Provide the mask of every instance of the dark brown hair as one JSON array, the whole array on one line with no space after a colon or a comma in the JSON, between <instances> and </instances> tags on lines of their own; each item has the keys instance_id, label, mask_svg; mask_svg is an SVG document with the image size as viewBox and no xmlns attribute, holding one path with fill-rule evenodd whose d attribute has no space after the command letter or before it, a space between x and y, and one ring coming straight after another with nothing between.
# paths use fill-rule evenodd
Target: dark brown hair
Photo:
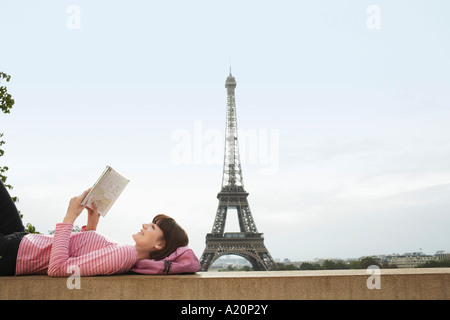
<instances>
[{"instance_id":1,"label":"dark brown hair","mask_svg":"<svg viewBox=\"0 0 450 320\"><path fill-rule=\"evenodd\" d=\"M154 217L153 222L162 230L163 234L162 240L164 241L164 246L161 250L155 251L150 253L150 259L156 260L160 260L165 258L175 251L178 247L187 246L189 241L188 236L184 229L182 229L174 219L164 214L160 214Z\"/></svg>"}]
</instances>

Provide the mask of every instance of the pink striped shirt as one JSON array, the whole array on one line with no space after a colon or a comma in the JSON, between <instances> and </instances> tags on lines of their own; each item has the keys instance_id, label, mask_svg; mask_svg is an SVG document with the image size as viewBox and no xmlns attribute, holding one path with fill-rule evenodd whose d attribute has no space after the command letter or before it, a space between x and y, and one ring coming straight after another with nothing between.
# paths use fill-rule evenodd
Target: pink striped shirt
<instances>
[{"instance_id":1,"label":"pink striped shirt","mask_svg":"<svg viewBox=\"0 0 450 320\"><path fill-rule=\"evenodd\" d=\"M103 235L94 231L87 231L76 233L72 233L73 223L57 223L54 235L27 234L20 243L17 259L16 270L16 275L37 274L45 274L56 277L65 277L70 276L73 272L72 266L78 266L80 271L80 276L107 275L125 273L131 269L137 260L137 252L135 247L131 245L124 245L115 243Z\"/></svg>"}]
</instances>

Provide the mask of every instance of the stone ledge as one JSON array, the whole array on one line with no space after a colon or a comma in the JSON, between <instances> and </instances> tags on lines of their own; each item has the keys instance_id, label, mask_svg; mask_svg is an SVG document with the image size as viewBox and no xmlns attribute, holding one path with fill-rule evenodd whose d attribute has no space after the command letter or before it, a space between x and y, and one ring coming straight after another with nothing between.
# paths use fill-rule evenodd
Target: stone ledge
<instances>
[{"instance_id":1,"label":"stone ledge","mask_svg":"<svg viewBox=\"0 0 450 320\"><path fill-rule=\"evenodd\" d=\"M450 299L450 268L432 268L428 269L380 269L380 289L368 289L367 280L372 275L363 270L292 271L246 272L203 272L187 275L128 275L84 277L80 281L80 289L67 289L67 278L53 278L46 276L34 276L0 277L0 299L21 299L25 300L40 299L86 299L90 300L101 299L137 299L160 300L289 300L312 299L335 299L344 300L385 299L420 300L433 299L446 300Z\"/></svg>"}]
</instances>

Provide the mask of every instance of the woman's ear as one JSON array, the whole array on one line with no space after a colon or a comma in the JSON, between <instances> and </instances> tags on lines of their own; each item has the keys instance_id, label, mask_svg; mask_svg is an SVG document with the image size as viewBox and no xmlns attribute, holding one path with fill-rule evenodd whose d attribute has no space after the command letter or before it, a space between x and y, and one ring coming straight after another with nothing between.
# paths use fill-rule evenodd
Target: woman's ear
<instances>
[{"instance_id":1,"label":"woman's ear","mask_svg":"<svg viewBox=\"0 0 450 320\"><path fill-rule=\"evenodd\" d=\"M160 250L163 249L165 245L165 241L161 240L160 240L156 242L155 246L154 246L156 250Z\"/></svg>"}]
</instances>

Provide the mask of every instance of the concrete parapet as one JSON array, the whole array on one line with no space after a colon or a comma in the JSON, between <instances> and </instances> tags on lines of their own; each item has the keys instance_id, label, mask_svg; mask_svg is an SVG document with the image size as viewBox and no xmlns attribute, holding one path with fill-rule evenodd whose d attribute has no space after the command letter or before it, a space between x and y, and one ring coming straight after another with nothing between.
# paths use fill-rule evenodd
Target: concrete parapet
<instances>
[{"instance_id":1,"label":"concrete parapet","mask_svg":"<svg viewBox=\"0 0 450 320\"><path fill-rule=\"evenodd\" d=\"M428 268L426 269L381 269L372 274L365 270L290 271L248 272L203 272L187 275L128 275L85 277L79 279L79 289L69 289L66 283L73 284L74 278L53 278L46 276L34 276L0 277L0 299L90 299L134 299L167 300L266 300L333 299L345 300L388 299L424 300L429 299L450 300L450 268Z\"/></svg>"}]
</instances>

